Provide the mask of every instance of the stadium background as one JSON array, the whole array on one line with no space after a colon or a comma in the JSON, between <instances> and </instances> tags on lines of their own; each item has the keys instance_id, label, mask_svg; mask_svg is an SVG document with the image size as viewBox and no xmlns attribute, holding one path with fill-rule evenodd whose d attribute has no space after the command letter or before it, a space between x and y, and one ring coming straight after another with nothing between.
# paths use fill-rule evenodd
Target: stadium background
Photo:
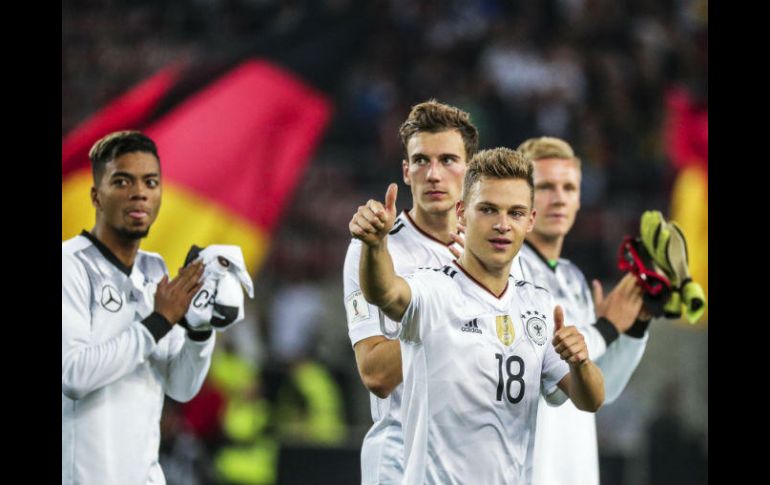
<instances>
[{"instance_id":1,"label":"stadium background","mask_svg":"<svg viewBox=\"0 0 770 485\"><path fill-rule=\"evenodd\" d=\"M413 104L431 97L469 110L481 133L481 147L514 146L527 137L549 133L570 140L583 160L582 208L563 254L607 286L617 280L616 250L623 235L635 233L641 211L655 208L683 223L691 243L694 274L707 288L707 2L695 0L406 1L299 0L65 1L62 9L62 239L92 224L83 148L111 129L139 127L158 139L165 177L164 209L145 248L161 252L174 269L190 243L232 242L243 245L258 289L245 323L221 336L210 376L199 397L184 406L168 401L164 412L161 459L169 484L226 483L356 483L360 443L370 423L368 396L359 379L347 335L342 300L341 267L348 241L347 223L359 203L381 197L388 182L400 180L401 148L395 132ZM698 324L654 322L647 352L624 394L597 414L603 484L707 483L708 427L708 318ZM407 209L408 193L403 190L397 207Z\"/></svg>"}]
</instances>

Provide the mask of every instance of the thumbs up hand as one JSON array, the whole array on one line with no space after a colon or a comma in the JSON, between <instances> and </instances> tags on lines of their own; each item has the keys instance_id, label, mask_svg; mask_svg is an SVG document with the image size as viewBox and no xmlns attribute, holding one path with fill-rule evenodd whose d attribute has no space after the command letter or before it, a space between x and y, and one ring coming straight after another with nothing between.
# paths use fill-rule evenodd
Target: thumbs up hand
<instances>
[{"instance_id":1,"label":"thumbs up hand","mask_svg":"<svg viewBox=\"0 0 770 485\"><path fill-rule=\"evenodd\" d=\"M583 335L579 332L575 326L564 326L564 316L562 308L557 305L554 310L554 336L552 343L557 354L570 365L580 365L589 359L588 350Z\"/></svg>"},{"instance_id":2,"label":"thumbs up hand","mask_svg":"<svg viewBox=\"0 0 770 485\"><path fill-rule=\"evenodd\" d=\"M359 239L364 243L371 247L375 247L379 246L392 228L397 214L395 204L397 197L397 184L391 183L388 188L385 197L385 204L370 199L365 205L359 206L357 211L354 215L349 224L349 229L352 237Z\"/></svg>"}]
</instances>

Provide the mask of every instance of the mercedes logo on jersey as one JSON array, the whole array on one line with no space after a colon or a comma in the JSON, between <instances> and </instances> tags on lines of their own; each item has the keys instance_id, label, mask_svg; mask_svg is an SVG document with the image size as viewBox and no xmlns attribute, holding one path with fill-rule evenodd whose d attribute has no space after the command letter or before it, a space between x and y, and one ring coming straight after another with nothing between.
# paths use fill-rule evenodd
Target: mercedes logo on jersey
<instances>
[{"instance_id":1,"label":"mercedes logo on jersey","mask_svg":"<svg viewBox=\"0 0 770 485\"><path fill-rule=\"evenodd\" d=\"M117 289L112 286L108 284L103 287L101 298L101 305L107 310L114 313L118 312L122 307L122 298L120 294Z\"/></svg>"}]
</instances>

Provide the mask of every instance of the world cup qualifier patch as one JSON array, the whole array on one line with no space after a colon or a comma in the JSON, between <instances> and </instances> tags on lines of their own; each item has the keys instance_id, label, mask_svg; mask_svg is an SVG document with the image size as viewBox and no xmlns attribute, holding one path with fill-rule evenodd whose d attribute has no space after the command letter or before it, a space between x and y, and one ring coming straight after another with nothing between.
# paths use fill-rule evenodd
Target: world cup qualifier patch
<instances>
[{"instance_id":1,"label":"world cup qualifier patch","mask_svg":"<svg viewBox=\"0 0 770 485\"><path fill-rule=\"evenodd\" d=\"M528 311L521 315L521 317L525 322L525 327L527 334L532 341L541 346L544 345L547 339L547 327L545 322L546 316L545 314L534 311Z\"/></svg>"},{"instance_id":2,"label":"world cup qualifier patch","mask_svg":"<svg viewBox=\"0 0 770 485\"><path fill-rule=\"evenodd\" d=\"M348 319L351 324L369 318L369 307L361 291L356 291L347 298L345 302Z\"/></svg>"}]
</instances>

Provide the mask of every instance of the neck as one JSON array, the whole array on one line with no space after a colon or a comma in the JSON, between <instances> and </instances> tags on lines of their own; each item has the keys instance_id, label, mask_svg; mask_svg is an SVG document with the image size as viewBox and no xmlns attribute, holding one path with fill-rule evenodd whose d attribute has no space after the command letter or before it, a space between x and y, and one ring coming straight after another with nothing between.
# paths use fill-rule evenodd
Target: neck
<instances>
[{"instance_id":1,"label":"neck","mask_svg":"<svg viewBox=\"0 0 770 485\"><path fill-rule=\"evenodd\" d=\"M140 244L140 239L129 239L120 235L114 230L97 221L94 227L91 231L91 234L102 243L117 257L120 262L129 267L133 266Z\"/></svg>"},{"instance_id":2,"label":"neck","mask_svg":"<svg viewBox=\"0 0 770 485\"><path fill-rule=\"evenodd\" d=\"M501 266L493 266L485 263L466 248L458 260L467 273L480 283L495 295L499 297L507 286L512 260Z\"/></svg>"},{"instance_id":3,"label":"neck","mask_svg":"<svg viewBox=\"0 0 770 485\"><path fill-rule=\"evenodd\" d=\"M432 237L447 244L454 242L449 233L457 231L457 218L455 210L450 210L444 213L433 214L425 213L416 206L409 211L409 215L417 226L424 232L428 234Z\"/></svg>"},{"instance_id":4,"label":"neck","mask_svg":"<svg viewBox=\"0 0 770 485\"><path fill-rule=\"evenodd\" d=\"M563 246L564 236L550 237L546 237L540 234L532 232L527 235L526 240L531 244L544 256L550 260L557 260L561 255L562 248Z\"/></svg>"}]
</instances>

